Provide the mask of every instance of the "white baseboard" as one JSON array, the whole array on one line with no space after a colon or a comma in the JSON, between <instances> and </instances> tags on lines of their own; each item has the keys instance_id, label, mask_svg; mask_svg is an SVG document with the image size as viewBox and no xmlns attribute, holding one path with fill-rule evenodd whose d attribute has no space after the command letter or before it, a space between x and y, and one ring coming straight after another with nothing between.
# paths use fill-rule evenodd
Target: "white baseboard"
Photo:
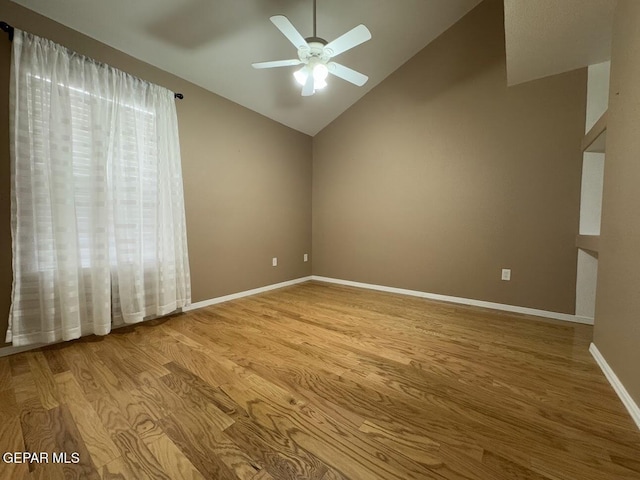
<instances>
[{"instance_id":1,"label":"white baseboard","mask_svg":"<svg viewBox=\"0 0 640 480\"><path fill-rule=\"evenodd\" d=\"M47 344L34 344L36 345L18 346L20 347L13 346L9 346L0 348L0 357L16 354L22 352L36 349L46 345Z\"/></svg>"},{"instance_id":2,"label":"white baseboard","mask_svg":"<svg viewBox=\"0 0 640 480\"><path fill-rule=\"evenodd\" d=\"M194 303L182 308L181 311L185 312L221 303L240 298L265 292L272 290L305 282L311 280L311 276L307 276L292 280L253 289L207 300ZM36 349L44 346L48 344L37 344L17 347L13 346L4 347L0 348L0 357L16 354L22 352ZM125 324L118 327L129 326Z\"/></svg>"},{"instance_id":3,"label":"white baseboard","mask_svg":"<svg viewBox=\"0 0 640 480\"><path fill-rule=\"evenodd\" d=\"M570 321L572 321L576 323L580 323L590 325L594 325L594 317L583 316L579 315L574 315L575 319Z\"/></svg>"},{"instance_id":4,"label":"white baseboard","mask_svg":"<svg viewBox=\"0 0 640 480\"><path fill-rule=\"evenodd\" d=\"M592 318L509 305L424 292L352 281L312 275L249 290L197 302L182 308L182 312L186 312L229 301L313 280L380 291L407 295L434 300L505 311L585 324L593 324ZM44 344L32 345L34 346L15 347L11 346L0 348L0 357L38 348Z\"/></svg>"},{"instance_id":5,"label":"white baseboard","mask_svg":"<svg viewBox=\"0 0 640 480\"><path fill-rule=\"evenodd\" d=\"M640 407L635 402L606 361L594 343L591 343L589 350L596 362L599 366L616 393L631 416L637 427L640 429Z\"/></svg>"},{"instance_id":6,"label":"white baseboard","mask_svg":"<svg viewBox=\"0 0 640 480\"><path fill-rule=\"evenodd\" d=\"M593 318L555 312L541 310L525 307L516 306L484 301L424 292L393 287L384 286L351 281L319 276L313 275L310 279L324 282L394 293L447 302L466 305L505 311L577 323L594 325Z\"/></svg>"},{"instance_id":7,"label":"white baseboard","mask_svg":"<svg viewBox=\"0 0 640 480\"><path fill-rule=\"evenodd\" d=\"M253 289L232 294L198 302L182 308L182 311L185 312L233 300L248 296L254 295L281 288L309 281L313 278L310 276L309 276L283 282Z\"/></svg>"}]
</instances>

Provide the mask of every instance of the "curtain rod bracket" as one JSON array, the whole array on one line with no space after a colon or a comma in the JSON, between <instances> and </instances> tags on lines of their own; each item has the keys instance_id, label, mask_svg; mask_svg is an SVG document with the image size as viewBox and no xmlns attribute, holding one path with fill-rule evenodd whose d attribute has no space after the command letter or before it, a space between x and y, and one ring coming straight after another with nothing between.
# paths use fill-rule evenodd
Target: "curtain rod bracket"
<instances>
[{"instance_id":1,"label":"curtain rod bracket","mask_svg":"<svg viewBox=\"0 0 640 480\"><path fill-rule=\"evenodd\" d=\"M14 28L10 25L5 22L0 22L0 30L1 30L8 34L9 40L9 41L13 41L14 33Z\"/></svg>"},{"instance_id":2,"label":"curtain rod bracket","mask_svg":"<svg viewBox=\"0 0 640 480\"><path fill-rule=\"evenodd\" d=\"M174 96L177 100L178 99L182 100L184 97L185 96L181 93L175 93Z\"/></svg>"}]
</instances>

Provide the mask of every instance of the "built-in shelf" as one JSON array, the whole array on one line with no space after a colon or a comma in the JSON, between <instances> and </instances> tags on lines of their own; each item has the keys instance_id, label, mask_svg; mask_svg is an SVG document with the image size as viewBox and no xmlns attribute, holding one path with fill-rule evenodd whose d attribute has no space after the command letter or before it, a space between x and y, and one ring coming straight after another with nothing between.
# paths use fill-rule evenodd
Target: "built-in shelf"
<instances>
[{"instance_id":1,"label":"built-in shelf","mask_svg":"<svg viewBox=\"0 0 640 480\"><path fill-rule=\"evenodd\" d=\"M607 117L607 112L605 112L598 120L585 136L582 142L582 149L584 152L605 153L606 141Z\"/></svg>"},{"instance_id":2,"label":"built-in shelf","mask_svg":"<svg viewBox=\"0 0 640 480\"><path fill-rule=\"evenodd\" d=\"M586 251L597 257L599 249L599 235L576 235L576 247L577 247Z\"/></svg>"}]
</instances>

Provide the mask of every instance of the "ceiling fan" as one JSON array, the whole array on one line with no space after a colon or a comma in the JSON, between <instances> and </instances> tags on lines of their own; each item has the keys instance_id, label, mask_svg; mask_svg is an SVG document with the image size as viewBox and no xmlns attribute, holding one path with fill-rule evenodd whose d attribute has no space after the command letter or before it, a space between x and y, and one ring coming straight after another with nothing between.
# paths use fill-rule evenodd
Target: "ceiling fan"
<instances>
[{"instance_id":1,"label":"ceiling fan","mask_svg":"<svg viewBox=\"0 0 640 480\"><path fill-rule=\"evenodd\" d=\"M316 0L313 0L313 36L305 39L284 15L278 15L270 17L271 22L278 28L297 49L298 58L294 59L253 63L252 66L257 69L303 65L303 67L294 73L295 80L302 86L302 96L310 96L327 85L326 80L329 73L358 86L362 86L369 80L367 76L341 64L331 61L335 57L371 39L371 34L367 27L361 24L334 40L329 42L317 36L316 27Z\"/></svg>"}]
</instances>

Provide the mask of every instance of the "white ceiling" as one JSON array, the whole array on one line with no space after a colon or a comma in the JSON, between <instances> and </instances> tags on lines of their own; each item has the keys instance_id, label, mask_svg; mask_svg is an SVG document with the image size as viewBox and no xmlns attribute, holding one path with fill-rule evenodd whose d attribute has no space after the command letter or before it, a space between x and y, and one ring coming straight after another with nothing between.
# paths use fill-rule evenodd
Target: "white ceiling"
<instances>
[{"instance_id":1,"label":"white ceiling","mask_svg":"<svg viewBox=\"0 0 640 480\"><path fill-rule=\"evenodd\" d=\"M361 89L335 77L330 78L328 87L312 97L301 98L299 87L294 83L292 67L267 70L253 70L251 62L296 58L295 49L268 19L275 14L285 14L305 37L312 35L312 0L12 0L24 6L126 53L185 79L288 126L310 135L316 134L379 83L478 4L479 0L318 0L318 36L330 41L359 24L364 23L372 33L372 40L340 56L338 61L369 76L369 82Z\"/></svg>"},{"instance_id":2,"label":"white ceiling","mask_svg":"<svg viewBox=\"0 0 640 480\"><path fill-rule=\"evenodd\" d=\"M609 60L610 56L613 15L617 0L505 0L505 25L508 83L513 85L599 63Z\"/></svg>"}]
</instances>

